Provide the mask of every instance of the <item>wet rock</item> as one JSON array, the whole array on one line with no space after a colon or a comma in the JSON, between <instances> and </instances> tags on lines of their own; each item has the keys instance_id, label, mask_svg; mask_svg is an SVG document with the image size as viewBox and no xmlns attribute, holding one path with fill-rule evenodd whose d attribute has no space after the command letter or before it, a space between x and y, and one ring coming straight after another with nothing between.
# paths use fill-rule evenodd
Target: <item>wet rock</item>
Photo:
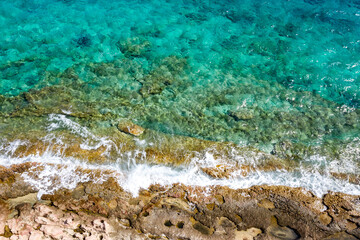
<instances>
[{"instance_id":1,"label":"wet rock","mask_svg":"<svg viewBox=\"0 0 360 240\"><path fill-rule=\"evenodd\" d=\"M85 193L85 187L83 185L79 185L72 191L72 195L74 199L80 199Z\"/></svg>"},{"instance_id":2,"label":"wet rock","mask_svg":"<svg viewBox=\"0 0 360 240\"><path fill-rule=\"evenodd\" d=\"M125 133L130 134L134 136L140 136L146 130L140 126L135 124L130 121L122 121L118 123L117 128L121 131Z\"/></svg>"},{"instance_id":3,"label":"wet rock","mask_svg":"<svg viewBox=\"0 0 360 240\"><path fill-rule=\"evenodd\" d=\"M82 36L76 40L77 46L80 47L89 47L91 44L92 43L90 37L86 36Z\"/></svg>"},{"instance_id":4,"label":"wet rock","mask_svg":"<svg viewBox=\"0 0 360 240\"><path fill-rule=\"evenodd\" d=\"M205 173L212 177L217 178L229 178L234 170L235 169L230 168L230 166L222 165L218 165L215 167L202 167L201 170Z\"/></svg>"},{"instance_id":5,"label":"wet rock","mask_svg":"<svg viewBox=\"0 0 360 240\"><path fill-rule=\"evenodd\" d=\"M142 83L142 87L140 90L141 95L145 98L154 95L161 94L165 88L169 88L173 85L181 84L181 80L180 76L185 70L188 66L187 60L186 58L182 58L175 56L170 56L163 59L150 73L146 75L141 79L138 80ZM171 87L170 92L176 94Z\"/></svg>"},{"instance_id":6,"label":"wet rock","mask_svg":"<svg viewBox=\"0 0 360 240\"><path fill-rule=\"evenodd\" d=\"M138 57L145 53L149 49L150 45L150 42L146 40L136 37L132 38L129 38L124 41L119 41L116 43L116 47L126 56L124 57Z\"/></svg>"},{"instance_id":7,"label":"wet rock","mask_svg":"<svg viewBox=\"0 0 360 240\"><path fill-rule=\"evenodd\" d=\"M229 111L226 113L236 121L245 120L250 120L254 118L254 112L252 110L246 109L240 109L242 110L233 111Z\"/></svg>"}]
</instances>

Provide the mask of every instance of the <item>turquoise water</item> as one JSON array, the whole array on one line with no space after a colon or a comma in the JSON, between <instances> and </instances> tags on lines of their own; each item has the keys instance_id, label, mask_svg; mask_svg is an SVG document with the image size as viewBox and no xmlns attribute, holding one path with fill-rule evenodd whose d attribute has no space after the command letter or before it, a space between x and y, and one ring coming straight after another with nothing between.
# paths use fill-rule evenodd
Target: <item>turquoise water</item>
<instances>
[{"instance_id":1,"label":"turquoise water","mask_svg":"<svg viewBox=\"0 0 360 240\"><path fill-rule=\"evenodd\" d=\"M86 116L102 115L105 119L128 118L145 127L162 132L218 141L230 141L240 145L249 145L278 156L297 160L314 155L330 155L336 159L348 148L359 150L360 116L360 1L332 0L215 1L169 1L41 0L1 0L0 5L0 108L2 118L9 119L13 116L36 116L62 112ZM360 161L355 153L351 158Z\"/></svg>"}]
</instances>

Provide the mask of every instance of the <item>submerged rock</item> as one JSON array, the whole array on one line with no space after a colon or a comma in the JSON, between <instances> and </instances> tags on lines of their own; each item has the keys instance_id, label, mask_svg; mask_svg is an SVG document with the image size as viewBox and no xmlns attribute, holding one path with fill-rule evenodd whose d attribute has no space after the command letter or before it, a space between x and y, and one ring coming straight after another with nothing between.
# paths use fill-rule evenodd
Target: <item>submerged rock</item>
<instances>
[{"instance_id":1,"label":"submerged rock","mask_svg":"<svg viewBox=\"0 0 360 240\"><path fill-rule=\"evenodd\" d=\"M135 124L130 121L122 121L118 123L117 128L122 132L133 135L134 136L140 136L146 130L140 126Z\"/></svg>"},{"instance_id":2,"label":"submerged rock","mask_svg":"<svg viewBox=\"0 0 360 240\"><path fill-rule=\"evenodd\" d=\"M150 42L146 40L136 37L132 38L129 38L124 41L119 41L116 43L116 47L127 57L138 57L145 53L148 49L150 46Z\"/></svg>"},{"instance_id":3,"label":"submerged rock","mask_svg":"<svg viewBox=\"0 0 360 240\"><path fill-rule=\"evenodd\" d=\"M237 121L244 120L250 120L254 118L254 112L252 110L246 109L240 109L242 110L232 111L228 111L227 113L230 117L235 118L233 119Z\"/></svg>"},{"instance_id":4,"label":"submerged rock","mask_svg":"<svg viewBox=\"0 0 360 240\"><path fill-rule=\"evenodd\" d=\"M92 43L90 38L87 36L83 36L81 37L76 40L77 46L82 47L89 47L91 44Z\"/></svg>"}]
</instances>

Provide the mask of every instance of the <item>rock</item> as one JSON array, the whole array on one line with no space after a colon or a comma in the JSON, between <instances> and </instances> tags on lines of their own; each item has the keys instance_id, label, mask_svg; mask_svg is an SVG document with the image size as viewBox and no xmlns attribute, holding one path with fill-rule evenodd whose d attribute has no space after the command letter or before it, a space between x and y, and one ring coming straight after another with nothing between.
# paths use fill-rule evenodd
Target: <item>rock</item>
<instances>
[{"instance_id":1,"label":"rock","mask_svg":"<svg viewBox=\"0 0 360 240\"><path fill-rule=\"evenodd\" d=\"M234 170L230 166L222 165L224 164L220 164L214 167L204 167L200 168L203 172L212 177L217 178L229 178Z\"/></svg>"},{"instance_id":2,"label":"rock","mask_svg":"<svg viewBox=\"0 0 360 240\"><path fill-rule=\"evenodd\" d=\"M293 240L298 239L298 235L291 229L287 227L274 226L270 226L267 230L267 232L270 236L274 237L273 239L289 240Z\"/></svg>"},{"instance_id":3,"label":"rock","mask_svg":"<svg viewBox=\"0 0 360 240\"><path fill-rule=\"evenodd\" d=\"M346 224L346 229L350 231L353 230L355 230L357 228L357 224L351 221L347 221Z\"/></svg>"},{"instance_id":4,"label":"rock","mask_svg":"<svg viewBox=\"0 0 360 240\"><path fill-rule=\"evenodd\" d=\"M224 197L221 195L215 195L214 198L216 199L216 203L219 205L224 204L225 200L224 202Z\"/></svg>"},{"instance_id":5,"label":"rock","mask_svg":"<svg viewBox=\"0 0 360 240\"><path fill-rule=\"evenodd\" d=\"M4 228L4 232L3 236L7 238L10 238L13 234L9 226L7 225L6 224Z\"/></svg>"},{"instance_id":6,"label":"rock","mask_svg":"<svg viewBox=\"0 0 360 240\"><path fill-rule=\"evenodd\" d=\"M214 230L213 228L210 228L206 226L198 221L197 222L194 218L190 218L190 220L192 223L193 228L200 232L201 233L205 235L209 235L213 234Z\"/></svg>"},{"instance_id":7,"label":"rock","mask_svg":"<svg viewBox=\"0 0 360 240\"><path fill-rule=\"evenodd\" d=\"M140 126L135 124L130 121L121 121L117 126L120 131L134 136L139 136L143 133L145 129Z\"/></svg>"},{"instance_id":8,"label":"rock","mask_svg":"<svg viewBox=\"0 0 360 240\"><path fill-rule=\"evenodd\" d=\"M246 109L240 109L242 110L233 111L229 111L226 113L236 121L245 120L249 120L254 118L254 114L253 111Z\"/></svg>"},{"instance_id":9,"label":"rock","mask_svg":"<svg viewBox=\"0 0 360 240\"><path fill-rule=\"evenodd\" d=\"M120 219L119 222L121 225L122 226L125 228L129 228L131 225L130 221L127 219Z\"/></svg>"},{"instance_id":10,"label":"rock","mask_svg":"<svg viewBox=\"0 0 360 240\"><path fill-rule=\"evenodd\" d=\"M294 232L291 228L283 226L279 226L277 223L277 219L273 216L272 215L271 224L267 229L266 231L270 238L276 240L293 240L298 239L299 236Z\"/></svg>"},{"instance_id":11,"label":"rock","mask_svg":"<svg viewBox=\"0 0 360 240\"><path fill-rule=\"evenodd\" d=\"M108 204L109 208L111 209L115 209L117 206L117 201L114 199L112 199Z\"/></svg>"},{"instance_id":12,"label":"rock","mask_svg":"<svg viewBox=\"0 0 360 240\"><path fill-rule=\"evenodd\" d=\"M355 240L359 239L351 235L344 232L339 232L341 233L337 233L332 235L325 238L322 239L324 240Z\"/></svg>"},{"instance_id":13,"label":"rock","mask_svg":"<svg viewBox=\"0 0 360 240\"><path fill-rule=\"evenodd\" d=\"M235 240L252 240L258 235L262 233L262 231L260 229L256 228L250 228L245 231L236 231L235 234Z\"/></svg>"},{"instance_id":14,"label":"rock","mask_svg":"<svg viewBox=\"0 0 360 240\"><path fill-rule=\"evenodd\" d=\"M191 208L188 203L182 200L183 199L175 198L164 198L166 199L162 199L161 203L164 204L170 205L170 207L175 208L177 208L188 212L192 212Z\"/></svg>"},{"instance_id":15,"label":"rock","mask_svg":"<svg viewBox=\"0 0 360 240\"><path fill-rule=\"evenodd\" d=\"M83 36L79 38L76 41L78 47L89 47L91 44L91 39L87 36Z\"/></svg>"},{"instance_id":16,"label":"rock","mask_svg":"<svg viewBox=\"0 0 360 240\"><path fill-rule=\"evenodd\" d=\"M7 188L12 189L2 194L4 200L0 200L0 225L3 231L1 235L17 239L23 238L30 239L45 239L56 238L70 239L74 238L85 239L146 239L150 236L154 238L165 236L171 239L197 239L201 240L212 239L220 240L235 239L278 239L288 240L301 238L324 239L355 239L360 236L356 229L359 212L359 196L329 192L322 199L301 188L295 188L280 186L254 186L248 189L232 189L222 186L202 187L187 186L180 184L175 184L171 186L153 185L143 190L135 197L122 189L116 179L112 178L100 183L84 182L70 190L62 189L51 195L43 195L42 200L34 203L35 199L30 197L33 190L23 188L16 171L23 173L32 169L19 166L13 166L14 181L10 183L0 183L0 189ZM114 174L106 170L85 170L103 176ZM6 218L14 207L19 212L10 219ZM12 197L13 192L17 192L16 197L8 198L9 193ZM331 235L341 230L343 234Z\"/></svg>"},{"instance_id":17,"label":"rock","mask_svg":"<svg viewBox=\"0 0 360 240\"><path fill-rule=\"evenodd\" d=\"M85 190L84 186L80 184L81 185L79 185L72 191L72 195L74 199L79 199L85 194Z\"/></svg>"},{"instance_id":18,"label":"rock","mask_svg":"<svg viewBox=\"0 0 360 240\"><path fill-rule=\"evenodd\" d=\"M233 222L227 218L225 217L220 217L219 222L218 220L218 225L222 226L224 228L235 228L235 226L234 222Z\"/></svg>"},{"instance_id":19,"label":"rock","mask_svg":"<svg viewBox=\"0 0 360 240\"><path fill-rule=\"evenodd\" d=\"M206 205L207 209L211 211L214 210L215 206L215 203L211 203Z\"/></svg>"},{"instance_id":20,"label":"rock","mask_svg":"<svg viewBox=\"0 0 360 240\"><path fill-rule=\"evenodd\" d=\"M43 232L37 230L33 230L35 231L32 231L30 236L29 239L30 240L37 240L44 239L44 235Z\"/></svg>"},{"instance_id":21,"label":"rock","mask_svg":"<svg viewBox=\"0 0 360 240\"><path fill-rule=\"evenodd\" d=\"M37 194L38 193L30 193L30 194L16 198L8 199L7 201L10 207L14 207L20 204L27 203L31 203L29 204L33 205L38 201Z\"/></svg>"},{"instance_id":22,"label":"rock","mask_svg":"<svg viewBox=\"0 0 360 240\"><path fill-rule=\"evenodd\" d=\"M40 229L43 232L47 235L51 236L52 238L59 239L63 237L65 235L63 227L58 226L54 225L42 225Z\"/></svg>"},{"instance_id":23,"label":"rock","mask_svg":"<svg viewBox=\"0 0 360 240\"><path fill-rule=\"evenodd\" d=\"M133 38L129 38L124 41L118 41L116 44L117 48L126 56L124 57L138 57L145 53L148 49L150 46L150 42L146 40L138 38L139 37L135 37Z\"/></svg>"},{"instance_id":24,"label":"rock","mask_svg":"<svg viewBox=\"0 0 360 240\"><path fill-rule=\"evenodd\" d=\"M321 223L325 225L329 225L332 221L332 218L327 214L329 213L322 213L319 217Z\"/></svg>"},{"instance_id":25,"label":"rock","mask_svg":"<svg viewBox=\"0 0 360 240\"><path fill-rule=\"evenodd\" d=\"M261 200L258 204L258 206L269 209L271 209L275 208L274 203L267 199L265 199Z\"/></svg>"}]
</instances>

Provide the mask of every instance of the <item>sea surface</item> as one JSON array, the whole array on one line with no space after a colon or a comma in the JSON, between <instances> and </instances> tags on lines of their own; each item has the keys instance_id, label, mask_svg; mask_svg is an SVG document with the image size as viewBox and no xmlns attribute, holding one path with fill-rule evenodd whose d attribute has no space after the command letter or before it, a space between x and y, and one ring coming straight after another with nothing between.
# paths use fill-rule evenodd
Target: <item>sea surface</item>
<instances>
[{"instance_id":1,"label":"sea surface","mask_svg":"<svg viewBox=\"0 0 360 240\"><path fill-rule=\"evenodd\" d=\"M152 183L169 184L178 182L191 185L209 186L218 184L238 188L264 184L304 187L320 196L330 190L360 195L360 0L354 0L148 0L0 0L0 164L6 166L27 161L44 163L44 168L34 175L24 173L23 178L44 193L50 193L61 187L72 188L80 181L99 181L77 171L77 167L88 169L110 169L118 174L119 181L124 188L136 195L139 189L148 187ZM200 151L185 164L154 164L146 159L145 149L157 144L164 145L169 137L180 140L167 144L177 148L184 137L231 144L254 152L251 161L240 152L218 156L214 150ZM285 162L289 168L269 171L255 171L248 175L235 175L229 178L214 178L201 171L201 167L249 163L256 167L261 159L255 156L258 151ZM138 148L125 150L109 129L116 129L116 124L124 119L130 120L152 133L140 137L124 136ZM55 145L65 148L78 143L82 150L105 148L103 155L108 161L88 161L54 150ZM21 154L22 149L29 147L35 141L46 144L46 151ZM54 176L60 176L60 183L51 182ZM141 161L134 157L142 153ZM52 164L60 165L60 170Z\"/></svg>"}]
</instances>

